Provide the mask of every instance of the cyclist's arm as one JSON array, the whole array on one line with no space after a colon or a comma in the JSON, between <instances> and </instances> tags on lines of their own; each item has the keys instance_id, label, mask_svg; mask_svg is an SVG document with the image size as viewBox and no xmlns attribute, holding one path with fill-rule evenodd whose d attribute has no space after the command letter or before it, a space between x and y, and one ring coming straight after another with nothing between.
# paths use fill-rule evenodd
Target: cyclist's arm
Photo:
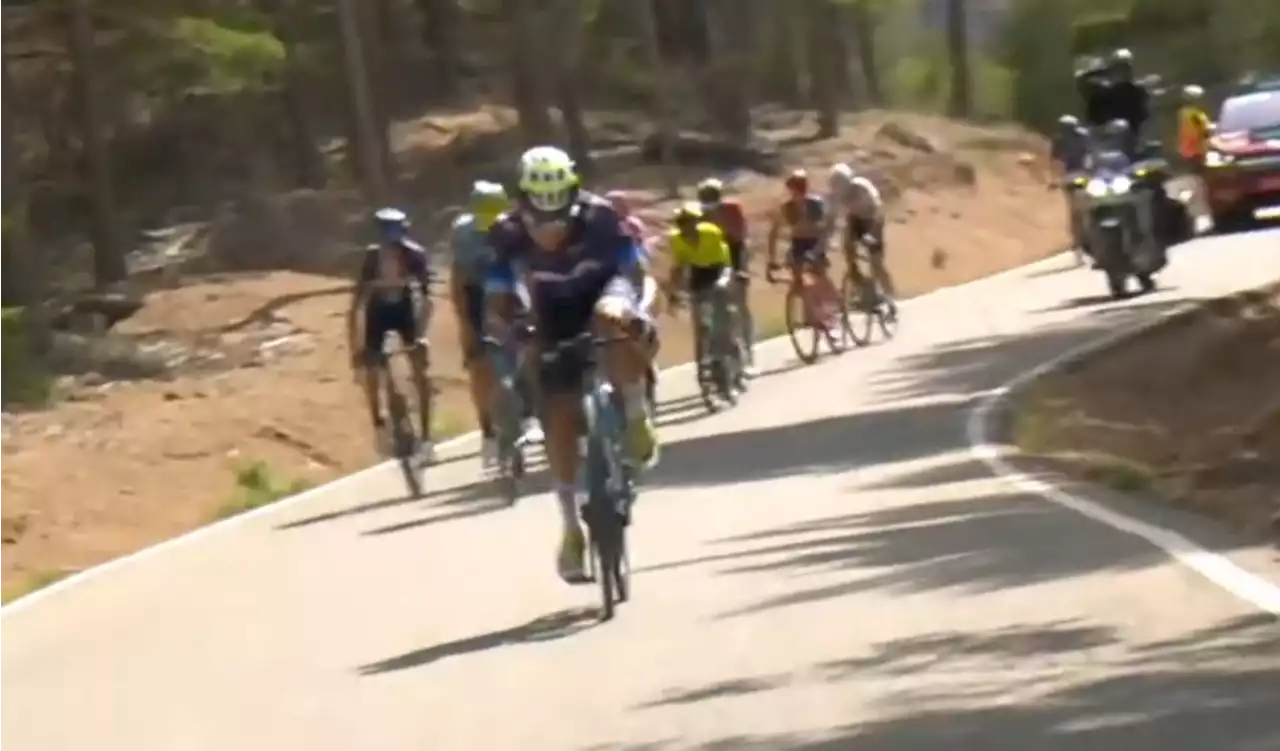
<instances>
[{"instance_id":1,"label":"cyclist's arm","mask_svg":"<svg viewBox=\"0 0 1280 751\"><path fill-rule=\"evenodd\" d=\"M775 209L770 215L769 220L769 228L767 237L766 254L767 263L771 266L776 265L777 245L781 228L781 212Z\"/></svg>"},{"instance_id":2,"label":"cyclist's arm","mask_svg":"<svg viewBox=\"0 0 1280 751\"><path fill-rule=\"evenodd\" d=\"M376 274L377 266L376 248L367 250L362 254L353 285L350 304L347 316L347 334L350 354L354 357L360 351L360 317L368 299L371 283Z\"/></svg>"},{"instance_id":3,"label":"cyclist's arm","mask_svg":"<svg viewBox=\"0 0 1280 751\"><path fill-rule=\"evenodd\" d=\"M503 341L517 310L517 293L518 277L514 259L506 241L506 230L500 221L490 229L487 239L494 251L494 255L483 276L483 286L485 302L484 334Z\"/></svg>"}]
</instances>

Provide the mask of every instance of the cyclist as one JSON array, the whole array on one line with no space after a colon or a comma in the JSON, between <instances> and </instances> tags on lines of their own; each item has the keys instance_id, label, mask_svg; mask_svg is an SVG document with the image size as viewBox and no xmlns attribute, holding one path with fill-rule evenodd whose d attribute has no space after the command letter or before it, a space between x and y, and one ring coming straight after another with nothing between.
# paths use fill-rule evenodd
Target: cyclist
<instances>
[{"instance_id":1,"label":"cyclist","mask_svg":"<svg viewBox=\"0 0 1280 751\"><path fill-rule=\"evenodd\" d=\"M430 399L426 375L428 364L428 347L425 332L430 313L429 288L432 274L428 252L409 236L409 219L403 211L388 206L375 211L374 221L380 242L369 245L362 257L347 318L348 337L353 369L363 372L362 382L375 435L380 447L385 437L385 420L380 403L379 377L381 368L386 367L385 337L394 331L408 350L418 402L422 441L421 451L424 458L431 459L430 424ZM415 305L414 287L421 296L421 305Z\"/></svg>"},{"instance_id":2,"label":"cyclist","mask_svg":"<svg viewBox=\"0 0 1280 751\"><path fill-rule=\"evenodd\" d=\"M605 198L622 219L624 231L628 234L638 243L645 254L646 261L651 261L652 255L646 227L644 221L631 212L629 194L620 190L612 190L605 194Z\"/></svg>"},{"instance_id":3,"label":"cyclist","mask_svg":"<svg viewBox=\"0 0 1280 751\"><path fill-rule=\"evenodd\" d=\"M748 299L749 275L749 261L746 245L748 231L745 213L740 203L733 199L726 199L723 194L724 188L722 181L715 178L706 178L697 187L697 199L707 219L722 230L731 256L731 265L734 271L734 297L739 316L738 322L743 328L742 339L745 346L744 375L755 376L754 357L754 334Z\"/></svg>"},{"instance_id":4,"label":"cyclist","mask_svg":"<svg viewBox=\"0 0 1280 751\"><path fill-rule=\"evenodd\" d=\"M884 202L878 189L870 179L857 173L847 163L838 163L831 168L829 177L828 212L824 228L824 246L828 237L834 232L839 215L843 214L845 221L845 231L842 245L847 266L851 275L860 289L866 284L857 256L857 247L860 243L866 250L873 278L886 295L891 317L896 311L893 301L895 287L885 263L885 221Z\"/></svg>"},{"instance_id":5,"label":"cyclist","mask_svg":"<svg viewBox=\"0 0 1280 751\"><path fill-rule=\"evenodd\" d=\"M790 242L788 262L791 273L791 289L788 293L798 292L803 280L803 271L807 268L818 276L818 299L835 300L839 297L828 273L826 253L822 241L827 209L822 198L809 192L808 173L801 169L793 171L786 180L787 199L771 214L767 245L767 270L771 273L781 268L776 260L778 239L784 223L790 230ZM806 313L811 321L821 319L820 311L812 309L811 300Z\"/></svg>"},{"instance_id":6,"label":"cyclist","mask_svg":"<svg viewBox=\"0 0 1280 751\"><path fill-rule=\"evenodd\" d=\"M496 335L512 322L514 294L518 278L527 280L532 311L537 327L535 347L573 338L590 329L608 338L624 335L638 318L643 321L641 288L646 270L636 242L623 230L620 217L605 200L581 190L573 159L559 148L539 145L521 155L515 210L496 221L488 236L497 256L486 277L487 324ZM546 452L564 525L557 560L560 577L571 583L583 581L585 539L578 517L578 492L581 364L563 360L540 364L539 384ZM646 341L613 345L600 351L601 363L621 397L626 421L629 460L644 469L657 462L659 441L647 407L645 374L650 365Z\"/></svg>"},{"instance_id":7,"label":"cyclist","mask_svg":"<svg viewBox=\"0 0 1280 751\"><path fill-rule=\"evenodd\" d=\"M1061 187L1066 204L1074 252L1078 266L1083 263L1084 229L1082 220L1076 206L1076 197L1070 181L1070 175L1083 169L1090 149L1090 137L1088 132L1080 123L1078 118L1068 113L1058 118L1058 129L1051 143L1050 160L1053 172L1053 182L1049 187Z\"/></svg>"},{"instance_id":8,"label":"cyclist","mask_svg":"<svg viewBox=\"0 0 1280 751\"><path fill-rule=\"evenodd\" d=\"M715 309L712 336L718 338L732 331L732 322L724 320L729 309L724 294L732 272L732 257L725 235L717 225L708 220L699 204L687 203L678 207L673 217L674 226L667 238L673 264L668 284L669 295L674 297L681 288L686 288L695 302L710 297ZM701 329L695 325L695 333Z\"/></svg>"},{"instance_id":9,"label":"cyclist","mask_svg":"<svg viewBox=\"0 0 1280 751\"><path fill-rule=\"evenodd\" d=\"M452 224L451 241L450 297L459 329L472 400L482 435L481 459L486 468L492 466L497 457L498 449L489 408L494 386L492 364L485 355L481 340L484 317L484 276L494 257L488 242L487 232L501 214L508 210L510 203L505 187L498 183L481 180L473 184L470 199L470 211L459 215ZM542 439L537 421L530 416L525 419L524 436L526 441L537 442Z\"/></svg>"},{"instance_id":10,"label":"cyclist","mask_svg":"<svg viewBox=\"0 0 1280 751\"><path fill-rule=\"evenodd\" d=\"M631 212L629 194L620 190L613 190L604 195L606 199L622 219L623 229L638 245L642 252L646 265L652 264L652 242L648 235L647 228L643 220ZM657 283L650 275L645 274L641 309L644 315L651 318L653 314L652 306L657 300ZM655 361L660 345L656 328L650 331L650 359ZM650 383L651 395L656 388L657 372L651 368L648 377Z\"/></svg>"}]
</instances>

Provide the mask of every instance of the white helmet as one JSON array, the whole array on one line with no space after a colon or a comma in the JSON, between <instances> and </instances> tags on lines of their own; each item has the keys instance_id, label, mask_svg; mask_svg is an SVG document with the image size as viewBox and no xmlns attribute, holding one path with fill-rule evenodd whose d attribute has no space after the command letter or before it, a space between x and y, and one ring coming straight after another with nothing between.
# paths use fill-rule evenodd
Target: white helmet
<instances>
[{"instance_id":1,"label":"white helmet","mask_svg":"<svg viewBox=\"0 0 1280 751\"><path fill-rule=\"evenodd\" d=\"M1182 90L1183 97L1188 100L1196 100L1201 99L1204 95L1204 91L1202 87L1191 83L1190 85L1184 86Z\"/></svg>"},{"instance_id":2,"label":"white helmet","mask_svg":"<svg viewBox=\"0 0 1280 751\"><path fill-rule=\"evenodd\" d=\"M846 163L841 162L832 166L829 175L829 184L833 187L850 185L855 177L855 172L851 166Z\"/></svg>"},{"instance_id":3,"label":"white helmet","mask_svg":"<svg viewBox=\"0 0 1280 751\"><path fill-rule=\"evenodd\" d=\"M538 211L553 212L563 210L570 206L575 198L579 183L574 162L568 154L559 148L548 146L539 146L528 150L520 158L518 186L531 207Z\"/></svg>"}]
</instances>

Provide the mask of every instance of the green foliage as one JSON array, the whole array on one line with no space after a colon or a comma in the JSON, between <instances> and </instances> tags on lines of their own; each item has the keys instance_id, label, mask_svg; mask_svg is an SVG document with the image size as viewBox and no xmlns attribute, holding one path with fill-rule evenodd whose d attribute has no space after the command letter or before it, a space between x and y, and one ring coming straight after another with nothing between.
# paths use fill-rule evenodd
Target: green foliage
<instances>
[{"instance_id":1,"label":"green foliage","mask_svg":"<svg viewBox=\"0 0 1280 751\"><path fill-rule=\"evenodd\" d=\"M0 315L0 360L4 361L0 372L0 390L5 408L17 406L35 408L48 406L53 401L54 391L53 377L37 356L33 348L29 317L23 308L5 308Z\"/></svg>"},{"instance_id":2,"label":"green foliage","mask_svg":"<svg viewBox=\"0 0 1280 751\"><path fill-rule=\"evenodd\" d=\"M168 38L174 44L173 55L200 73L199 85L212 92L226 94L265 87L286 60L285 46L272 34L263 30L243 29L221 24L211 18L193 17L181 17L172 22L168 29Z\"/></svg>"},{"instance_id":3,"label":"green foliage","mask_svg":"<svg viewBox=\"0 0 1280 751\"><path fill-rule=\"evenodd\" d=\"M309 482L301 478L285 481L275 475L267 463L261 460L250 460L238 466L235 471L235 489L232 496L218 511L218 518L225 518L267 505L283 498L302 492L310 486Z\"/></svg>"}]
</instances>

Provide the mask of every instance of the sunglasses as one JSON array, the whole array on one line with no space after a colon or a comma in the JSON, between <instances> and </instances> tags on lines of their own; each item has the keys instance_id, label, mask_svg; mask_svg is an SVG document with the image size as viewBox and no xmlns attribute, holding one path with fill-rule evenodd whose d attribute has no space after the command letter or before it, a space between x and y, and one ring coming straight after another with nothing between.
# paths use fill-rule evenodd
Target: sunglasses
<instances>
[{"instance_id":1,"label":"sunglasses","mask_svg":"<svg viewBox=\"0 0 1280 751\"><path fill-rule=\"evenodd\" d=\"M520 212L521 221L529 232L537 231L563 230L569 226L569 216L562 212L541 212L530 209L525 209Z\"/></svg>"}]
</instances>

